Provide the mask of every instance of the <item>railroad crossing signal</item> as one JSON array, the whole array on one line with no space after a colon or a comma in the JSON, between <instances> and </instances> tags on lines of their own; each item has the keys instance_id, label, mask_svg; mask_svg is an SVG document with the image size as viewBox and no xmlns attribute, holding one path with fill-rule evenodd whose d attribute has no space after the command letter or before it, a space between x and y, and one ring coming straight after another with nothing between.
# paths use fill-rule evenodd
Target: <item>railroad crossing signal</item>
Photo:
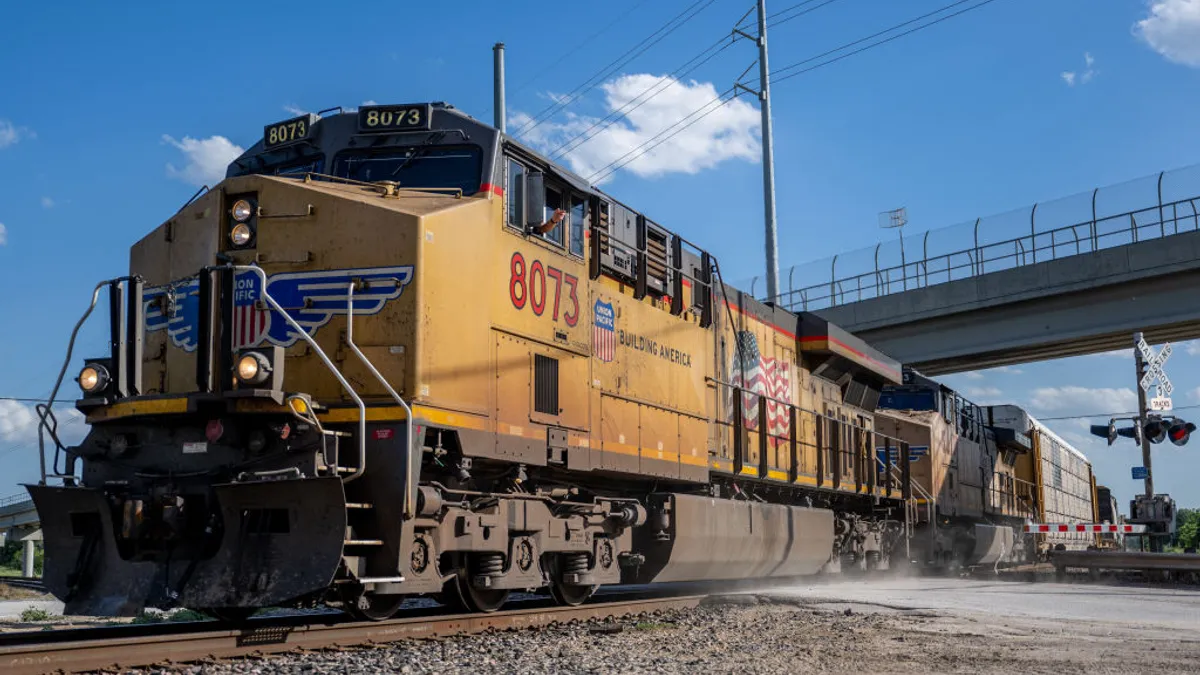
<instances>
[{"instance_id":1,"label":"railroad crossing signal","mask_svg":"<svg viewBox=\"0 0 1200 675\"><path fill-rule=\"evenodd\" d=\"M1117 437L1132 438L1137 445L1141 445L1143 437L1152 443L1159 443L1168 438L1174 445L1183 446L1189 441L1190 435L1198 428L1195 424L1173 416L1149 415L1144 426L1139 426L1137 418L1133 418L1133 426L1117 428L1115 417L1106 425L1091 425L1091 434L1106 439L1111 447Z\"/></svg>"},{"instance_id":2,"label":"railroad crossing signal","mask_svg":"<svg viewBox=\"0 0 1200 675\"><path fill-rule=\"evenodd\" d=\"M1145 368L1145 372L1140 381L1140 386L1144 391L1148 391L1151 385L1158 381L1158 398L1169 398L1173 392L1173 386L1163 370L1163 366L1172 353L1171 343L1165 343L1160 351L1156 354L1146 341L1142 338L1137 341L1137 348L1141 353ZM1170 406L1169 400L1164 404ZM1152 402L1152 407L1157 410L1161 408L1154 407Z\"/></svg>"},{"instance_id":3,"label":"railroad crossing signal","mask_svg":"<svg viewBox=\"0 0 1200 675\"><path fill-rule=\"evenodd\" d=\"M1197 428L1195 424L1177 419L1169 428L1167 434L1173 444L1180 446L1185 445L1188 441L1192 432Z\"/></svg>"}]
</instances>

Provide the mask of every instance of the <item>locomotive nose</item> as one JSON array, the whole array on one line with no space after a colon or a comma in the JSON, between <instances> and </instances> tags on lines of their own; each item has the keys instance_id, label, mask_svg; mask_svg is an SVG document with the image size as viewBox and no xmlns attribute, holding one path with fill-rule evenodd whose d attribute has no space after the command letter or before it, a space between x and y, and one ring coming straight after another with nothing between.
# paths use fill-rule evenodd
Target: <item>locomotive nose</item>
<instances>
[{"instance_id":1,"label":"locomotive nose","mask_svg":"<svg viewBox=\"0 0 1200 675\"><path fill-rule=\"evenodd\" d=\"M47 589L64 601L66 615L134 616L147 606L164 608L182 606L195 609L269 606L323 590L330 585L341 559L346 524L344 491L337 477L242 482L213 486L214 503L205 513L188 513L188 508L205 500L163 493L151 499L121 498L96 488L28 486L41 520L46 548L44 578Z\"/></svg>"}]
</instances>

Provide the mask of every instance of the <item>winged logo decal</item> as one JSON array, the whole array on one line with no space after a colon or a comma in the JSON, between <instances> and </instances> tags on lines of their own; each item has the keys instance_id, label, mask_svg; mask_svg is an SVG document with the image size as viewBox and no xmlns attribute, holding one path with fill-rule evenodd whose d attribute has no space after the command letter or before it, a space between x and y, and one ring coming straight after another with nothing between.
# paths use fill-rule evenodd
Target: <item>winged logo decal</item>
<instances>
[{"instance_id":1,"label":"winged logo decal","mask_svg":"<svg viewBox=\"0 0 1200 675\"><path fill-rule=\"evenodd\" d=\"M414 276L414 266L403 266L282 273L267 277L267 291L305 332L312 335L336 316L346 316L348 308L348 289L351 283L356 283L354 294L354 315L363 316L378 314L389 301L399 298ZM173 344L187 351L194 351L198 345L199 282L197 277L190 277L161 286L147 288L144 293L146 331L151 332L165 329ZM237 348L257 345L264 339L274 344L286 347L295 344L302 337L289 323L261 302L261 280L255 273L243 272L235 277L233 342Z\"/></svg>"}]
</instances>

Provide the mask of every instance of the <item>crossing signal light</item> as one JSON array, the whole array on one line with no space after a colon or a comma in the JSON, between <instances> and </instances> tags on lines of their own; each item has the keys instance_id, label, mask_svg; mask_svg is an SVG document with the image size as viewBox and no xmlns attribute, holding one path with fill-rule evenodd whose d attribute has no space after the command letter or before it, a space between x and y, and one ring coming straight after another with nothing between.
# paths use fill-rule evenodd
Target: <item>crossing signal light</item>
<instances>
[{"instance_id":1,"label":"crossing signal light","mask_svg":"<svg viewBox=\"0 0 1200 675\"><path fill-rule=\"evenodd\" d=\"M1114 419L1107 425L1091 425L1091 433L1096 436L1107 439L1110 446L1114 443L1118 435Z\"/></svg>"},{"instance_id":2,"label":"crossing signal light","mask_svg":"<svg viewBox=\"0 0 1200 675\"><path fill-rule=\"evenodd\" d=\"M1167 425L1162 419L1151 419L1145 424L1144 429L1145 438L1155 444L1160 443L1166 438L1167 432Z\"/></svg>"},{"instance_id":3,"label":"crossing signal light","mask_svg":"<svg viewBox=\"0 0 1200 675\"><path fill-rule=\"evenodd\" d=\"M1190 438L1190 434L1196 430L1196 425L1192 423L1180 420L1176 420L1168 429L1167 434L1173 444L1178 446L1182 446L1186 444Z\"/></svg>"},{"instance_id":4,"label":"crossing signal light","mask_svg":"<svg viewBox=\"0 0 1200 675\"><path fill-rule=\"evenodd\" d=\"M1117 435L1121 437L1135 439L1135 443L1140 446L1142 441L1142 429L1136 425L1134 426L1117 429Z\"/></svg>"}]
</instances>

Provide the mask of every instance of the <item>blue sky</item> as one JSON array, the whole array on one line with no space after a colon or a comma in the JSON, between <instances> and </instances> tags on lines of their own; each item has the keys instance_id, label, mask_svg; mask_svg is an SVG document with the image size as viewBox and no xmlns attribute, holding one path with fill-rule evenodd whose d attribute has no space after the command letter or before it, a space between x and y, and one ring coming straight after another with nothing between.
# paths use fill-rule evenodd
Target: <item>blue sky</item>
<instances>
[{"instance_id":1,"label":"blue sky","mask_svg":"<svg viewBox=\"0 0 1200 675\"><path fill-rule=\"evenodd\" d=\"M448 101L478 117L491 119L491 43L507 42L510 115L516 125L562 98L677 14L694 7L695 17L524 136L550 150L719 40L751 4L743 0L615 0L609 3L522 2L498 12L495 3L359 3L335 16L333 5L296 0L288 3L208 3L204 6L80 4L69 12L43 2L8 6L0 31L0 285L1 396L41 396L49 390L70 330L96 280L125 272L129 246L176 210L231 152L254 143L264 124L300 111L377 102ZM1200 144L1195 111L1200 104L1200 1L998 0L940 25L778 84L774 89L780 254L783 265L819 259L895 236L877 228L879 211L906 206L910 234L1194 163ZM605 188L719 255L728 279L747 279L762 272L761 167L757 161L757 111L745 96L612 176ZM981 402L1018 402L1044 417L1127 409L1133 388L1127 359L1093 356L950 378L951 383ZM755 58L753 45L741 40L583 146L567 160L582 171L595 170L726 88ZM771 63L776 70L944 5L951 0L837 0L771 29ZM26 407L0 407L0 495L32 475L31 416ZM1131 442L1113 449L1082 439L1080 422L1054 425L1093 457L1099 476L1125 499L1136 489L1128 468L1138 462ZM1199 446L1158 450L1158 487L1199 506L1200 491L1191 479ZM1168 365L1180 403L1195 403L1200 357L1183 346ZM80 356L103 350L103 336L94 329L81 337ZM790 0L772 0L771 13L797 4Z\"/></svg>"}]
</instances>

